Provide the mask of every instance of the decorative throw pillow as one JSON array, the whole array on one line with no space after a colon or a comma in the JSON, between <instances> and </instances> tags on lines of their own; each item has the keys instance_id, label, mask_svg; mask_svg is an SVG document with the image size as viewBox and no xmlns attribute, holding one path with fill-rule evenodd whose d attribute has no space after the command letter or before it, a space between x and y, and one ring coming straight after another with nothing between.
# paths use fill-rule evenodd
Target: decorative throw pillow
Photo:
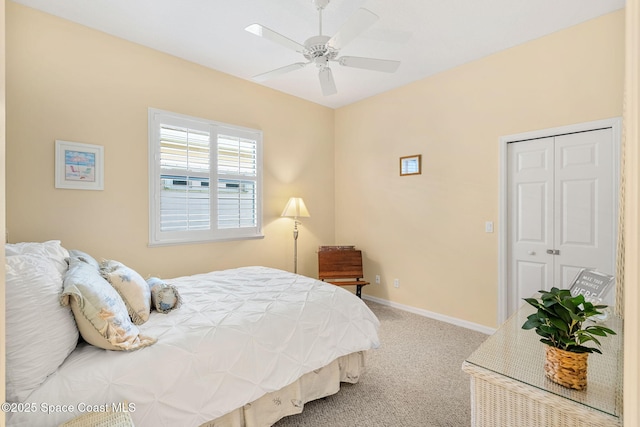
<instances>
[{"instance_id":1,"label":"decorative throw pillow","mask_svg":"<svg viewBox=\"0 0 640 427\"><path fill-rule=\"evenodd\" d=\"M6 400L17 402L25 402L29 394L44 382L47 377L56 371L66 358L76 347L78 340L78 331L71 312L68 307L61 306L59 300L62 290L62 277L50 260L33 254L6 256L6 289L5 293L6 315Z\"/></svg>"},{"instance_id":2,"label":"decorative throw pillow","mask_svg":"<svg viewBox=\"0 0 640 427\"><path fill-rule=\"evenodd\" d=\"M92 267L88 264L71 258L69 270L64 280L64 289L61 300L63 305L70 305L81 335L88 343L101 348L112 350L135 350L155 343L156 339L140 335L138 328L131 322L125 304L116 290Z\"/></svg>"},{"instance_id":3,"label":"decorative throw pillow","mask_svg":"<svg viewBox=\"0 0 640 427\"><path fill-rule=\"evenodd\" d=\"M59 272L63 274L67 271L68 267L67 259L69 255L68 251L61 246L61 242L58 240L50 240L52 241L40 242L24 242L12 244L5 244L5 255L7 256L25 254L33 254L47 259L51 261Z\"/></svg>"},{"instance_id":4,"label":"decorative throw pillow","mask_svg":"<svg viewBox=\"0 0 640 427\"><path fill-rule=\"evenodd\" d=\"M82 251L75 249L71 249L73 250L69 250L69 257L71 258L75 258L90 265L96 269L96 270L100 270L100 265L97 260L90 255Z\"/></svg>"},{"instance_id":5,"label":"decorative throw pillow","mask_svg":"<svg viewBox=\"0 0 640 427\"><path fill-rule=\"evenodd\" d=\"M146 280L151 292L151 301L152 307L156 309L159 312L166 314L172 310L180 307L182 301L177 289L175 286L166 283L160 279L155 277L152 277Z\"/></svg>"},{"instance_id":6,"label":"decorative throw pillow","mask_svg":"<svg viewBox=\"0 0 640 427\"><path fill-rule=\"evenodd\" d=\"M128 310L128 312L134 324L138 325L142 324L148 320L150 313L150 289L143 277L132 269L117 261L110 260L104 261L101 265L101 274L116 290L122 298Z\"/></svg>"}]
</instances>

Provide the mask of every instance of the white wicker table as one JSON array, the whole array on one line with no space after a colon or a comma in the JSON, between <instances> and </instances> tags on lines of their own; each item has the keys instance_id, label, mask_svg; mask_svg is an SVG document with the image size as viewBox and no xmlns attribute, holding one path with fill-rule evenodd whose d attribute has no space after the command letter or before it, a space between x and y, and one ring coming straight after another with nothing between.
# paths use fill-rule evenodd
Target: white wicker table
<instances>
[{"instance_id":1,"label":"white wicker table","mask_svg":"<svg viewBox=\"0 0 640 427\"><path fill-rule=\"evenodd\" d=\"M544 344L539 342L539 336L532 330L522 330L521 326L534 309L528 305L523 307L506 322L475 351L463 364L462 369L471 375L472 427L599 427L622 426L622 340L623 322L618 316L612 316L604 323L618 334L601 340L603 354L590 354L588 361L588 383L585 391L577 391L563 387L548 380L544 374Z\"/></svg>"}]
</instances>

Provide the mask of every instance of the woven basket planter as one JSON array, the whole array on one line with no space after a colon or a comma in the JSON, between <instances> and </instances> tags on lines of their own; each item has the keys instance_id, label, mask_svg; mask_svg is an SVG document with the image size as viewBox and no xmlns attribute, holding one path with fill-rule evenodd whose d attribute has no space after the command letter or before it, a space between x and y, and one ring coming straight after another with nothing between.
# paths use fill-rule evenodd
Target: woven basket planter
<instances>
[{"instance_id":1,"label":"woven basket planter","mask_svg":"<svg viewBox=\"0 0 640 427\"><path fill-rule=\"evenodd\" d=\"M569 388L579 390L585 389L587 385L587 360L589 353L576 353L567 351L546 345L545 350L546 357L544 367L545 373L547 378L556 383Z\"/></svg>"}]
</instances>

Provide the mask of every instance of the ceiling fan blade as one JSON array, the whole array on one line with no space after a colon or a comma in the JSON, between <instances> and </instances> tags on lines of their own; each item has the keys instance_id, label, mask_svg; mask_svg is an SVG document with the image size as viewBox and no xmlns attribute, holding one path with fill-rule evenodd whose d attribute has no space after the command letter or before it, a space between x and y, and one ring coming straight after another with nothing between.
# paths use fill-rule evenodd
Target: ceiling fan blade
<instances>
[{"instance_id":1,"label":"ceiling fan blade","mask_svg":"<svg viewBox=\"0 0 640 427\"><path fill-rule=\"evenodd\" d=\"M332 38L327 42L327 46L337 50L343 47L368 28L380 18L377 15L365 8L360 8L355 12Z\"/></svg>"},{"instance_id":2,"label":"ceiling fan blade","mask_svg":"<svg viewBox=\"0 0 640 427\"><path fill-rule=\"evenodd\" d=\"M305 48L304 46L266 27L259 24L251 24L244 29L251 33L260 37L268 39L285 47L293 50L300 53L304 52Z\"/></svg>"},{"instance_id":3,"label":"ceiling fan blade","mask_svg":"<svg viewBox=\"0 0 640 427\"><path fill-rule=\"evenodd\" d=\"M389 60L369 58L349 56L344 56L335 60L340 63L340 65L383 72L392 73L396 71L400 64L400 61Z\"/></svg>"},{"instance_id":4,"label":"ceiling fan blade","mask_svg":"<svg viewBox=\"0 0 640 427\"><path fill-rule=\"evenodd\" d=\"M263 82L270 79L301 68L309 64L302 62L292 64L260 74L252 77L252 80L259 82Z\"/></svg>"},{"instance_id":5,"label":"ceiling fan blade","mask_svg":"<svg viewBox=\"0 0 640 427\"><path fill-rule=\"evenodd\" d=\"M337 89L333 78L331 69L327 67L320 68L319 77L320 83L323 95L326 96L332 95L337 93Z\"/></svg>"}]
</instances>

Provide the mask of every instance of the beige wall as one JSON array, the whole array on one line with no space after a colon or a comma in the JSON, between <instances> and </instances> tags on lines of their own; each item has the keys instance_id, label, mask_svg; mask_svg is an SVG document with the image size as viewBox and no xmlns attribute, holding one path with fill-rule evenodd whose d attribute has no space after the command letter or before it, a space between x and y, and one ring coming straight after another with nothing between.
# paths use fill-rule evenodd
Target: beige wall
<instances>
[{"instance_id":1,"label":"beige wall","mask_svg":"<svg viewBox=\"0 0 640 427\"><path fill-rule=\"evenodd\" d=\"M506 135L613 117L622 115L624 63L624 11L619 11L363 101L336 110L336 244L357 244L365 253L365 274L370 281L379 273L383 284L368 286L366 294L487 326L497 326L498 233L485 233L485 221L493 221L497 232L499 196L499 137ZM399 156L423 154L422 175L399 177ZM395 277L401 281L397 290L392 284Z\"/></svg>"},{"instance_id":2,"label":"beige wall","mask_svg":"<svg viewBox=\"0 0 640 427\"><path fill-rule=\"evenodd\" d=\"M299 272L314 276L317 271L316 247L332 243L334 236L333 173L334 146L333 135L333 110L280 93L16 4L7 2L7 213L7 225L10 242L60 239L65 247L82 249L99 258L118 259L136 269L144 276L151 274L167 277L251 264L293 269L293 222L279 217L290 195L303 197L312 215L302 223L299 241ZM262 130L264 143L264 239L148 248L147 107L152 107ZM105 191L85 191L54 189L54 143L56 139L102 145L105 151Z\"/></svg>"}]
</instances>

